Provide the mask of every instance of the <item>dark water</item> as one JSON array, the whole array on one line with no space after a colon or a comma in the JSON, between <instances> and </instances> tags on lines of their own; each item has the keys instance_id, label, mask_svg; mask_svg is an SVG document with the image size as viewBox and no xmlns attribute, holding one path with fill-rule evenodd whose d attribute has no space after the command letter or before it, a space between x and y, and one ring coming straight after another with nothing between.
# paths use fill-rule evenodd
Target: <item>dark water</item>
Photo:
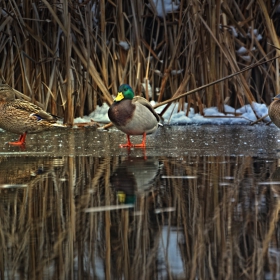
<instances>
[{"instance_id":1,"label":"dark water","mask_svg":"<svg viewBox=\"0 0 280 280\"><path fill-rule=\"evenodd\" d=\"M48 132L36 135L29 135L25 149L8 146L5 142L13 140L14 134L0 133L1 142L0 153L0 279L239 279L280 279L280 233L279 229L280 193L280 129L265 126L245 127L215 126L188 126L184 127L165 127L152 136L148 136L146 149L122 149L117 146L126 140L123 134L114 130L108 132L92 129L82 129ZM142 138L134 137L132 142L140 142Z\"/></svg>"}]
</instances>

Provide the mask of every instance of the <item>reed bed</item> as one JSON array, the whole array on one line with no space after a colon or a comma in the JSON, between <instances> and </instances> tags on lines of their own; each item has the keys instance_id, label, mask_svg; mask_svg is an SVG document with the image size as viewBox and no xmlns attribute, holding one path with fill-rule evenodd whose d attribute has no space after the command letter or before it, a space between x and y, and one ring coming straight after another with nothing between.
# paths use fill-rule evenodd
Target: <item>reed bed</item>
<instances>
[{"instance_id":1,"label":"reed bed","mask_svg":"<svg viewBox=\"0 0 280 280\"><path fill-rule=\"evenodd\" d=\"M160 167L148 191L137 193L133 208L108 211L107 207L121 204L117 188L112 185L112 175L125 158L117 157L94 158L81 156L79 157L45 158L7 158L2 173L7 175L4 182L14 184L19 177L19 183L28 185L22 188L1 189L0 196L0 242L1 246L0 263L0 279L7 279L153 279L262 279L266 277L273 279L279 278L279 213L280 209L279 190L280 184L272 183L280 179L278 161L247 157L213 156L184 156L179 159L167 158L153 159L160 162ZM13 172L7 163L11 162L14 167ZM102 207L105 211L90 211ZM127 179L120 175L119 180Z\"/></svg>"},{"instance_id":2,"label":"reed bed","mask_svg":"<svg viewBox=\"0 0 280 280\"><path fill-rule=\"evenodd\" d=\"M267 61L279 54L279 10L270 1L258 0L249 2L236 0L218 1L173 1L173 8L166 14L157 8L160 1L117 0L113 1L61 1L51 2L46 0L38 1L6 1L0 0L0 65L2 74L7 83L35 101L42 103L44 108L54 114L64 116L64 122L71 124L75 117L86 115L93 111L99 103L112 103L112 96L116 95L118 86L122 83L130 83L137 93L159 102L172 98L233 74L256 62L269 61L234 77L212 86L207 87L179 100L180 105L179 110L185 110L187 115L191 107L202 114L204 107L216 106L223 112L225 103L237 108L253 101L269 103L272 97L279 92L279 60ZM188 106L184 109L184 102L188 102Z\"/></svg>"}]
</instances>

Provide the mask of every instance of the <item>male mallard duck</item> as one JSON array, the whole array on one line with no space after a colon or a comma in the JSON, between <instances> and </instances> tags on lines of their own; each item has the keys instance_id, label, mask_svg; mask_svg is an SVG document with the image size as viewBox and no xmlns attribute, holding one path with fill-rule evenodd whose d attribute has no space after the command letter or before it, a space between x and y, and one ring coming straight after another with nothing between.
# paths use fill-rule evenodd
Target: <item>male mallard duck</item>
<instances>
[{"instance_id":1,"label":"male mallard duck","mask_svg":"<svg viewBox=\"0 0 280 280\"><path fill-rule=\"evenodd\" d=\"M145 98L138 96L134 96L134 93L131 87L127 84L124 84L119 87L117 96L114 100L114 102L109 109L108 114L109 118L116 127L123 132L127 134L127 144L120 144L120 147L146 147L146 134L150 134L156 131L157 127L158 127L160 118L159 117L149 102ZM130 142L130 135L143 135L142 143L134 145Z\"/></svg>"},{"instance_id":2,"label":"male mallard duck","mask_svg":"<svg viewBox=\"0 0 280 280\"><path fill-rule=\"evenodd\" d=\"M0 128L17 134L21 134L19 140L15 142L9 142L9 144L16 145L22 145L25 143L26 133L34 133L49 129L54 126L64 126L56 123L57 117L50 114L46 112L42 109L36 105L24 100L20 99L15 99L15 91L8 85L0 84Z\"/></svg>"},{"instance_id":3,"label":"male mallard duck","mask_svg":"<svg viewBox=\"0 0 280 280\"><path fill-rule=\"evenodd\" d=\"M280 94L279 94L273 98L273 102L270 105L268 111L269 116L271 120L276 126L280 128Z\"/></svg>"},{"instance_id":4,"label":"male mallard duck","mask_svg":"<svg viewBox=\"0 0 280 280\"><path fill-rule=\"evenodd\" d=\"M135 203L135 193L142 193L151 188L155 182L159 178L160 170L160 166L159 161L155 158L136 157L134 158L129 157L121 162L113 172L110 178L110 182L112 186L116 189L118 196L120 202L131 203Z\"/></svg>"}]
</instances>

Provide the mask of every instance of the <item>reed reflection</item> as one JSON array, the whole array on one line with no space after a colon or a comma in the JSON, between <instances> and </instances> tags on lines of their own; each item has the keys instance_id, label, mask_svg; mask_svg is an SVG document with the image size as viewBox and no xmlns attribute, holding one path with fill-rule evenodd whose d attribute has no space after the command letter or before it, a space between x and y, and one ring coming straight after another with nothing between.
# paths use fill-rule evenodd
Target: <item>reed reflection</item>
<instances>
[{"instance_id":1,"label":"reed reflection","mask_svg":"<svg viewBox=\"0 0 280 280\"><path fill-rule=\"evenodd\" d=\"M199 157L183 156L179 158L164 158L134 157L130 155L126 157L109 157L97 158L81 156L77 157L49 158L0 158L1 186L15 186L0 189L0 261L1 279L27 278L32 279L208 279L242 278L257 279L277 279L280 269L279 260L279 239L278 218L280 207L280 200L275 194L274 186L278 185L278 161L273 160L245 157ZM10 180L17 177L18 181Z\"/></svg>"},{"instance_id":2,"label":"reed reflection","mask_svg":"<svg viewBox=\"0 0 280 280\"><path fill-rule=\"evenodd\" d=\"M31 184L35 181L42 179L42 175L48 176L48 174L52 172L56 168L64 166L64 162L63 158L52 158L30 157L0 157L0 188L21 187L26 187Z\"/></svg>"}]
</instances>

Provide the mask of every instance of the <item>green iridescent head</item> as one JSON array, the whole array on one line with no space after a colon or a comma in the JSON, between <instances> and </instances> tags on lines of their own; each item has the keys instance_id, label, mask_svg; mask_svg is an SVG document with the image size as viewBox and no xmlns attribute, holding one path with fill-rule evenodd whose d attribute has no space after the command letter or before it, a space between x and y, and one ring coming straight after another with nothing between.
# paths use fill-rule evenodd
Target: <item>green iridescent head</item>
<instances>
[{"instance_id":1,"label":"green iridescent head","mask_svg":"<svg viewBox=\"0 0 280 280\"><path fill-rule=\"evenodd\" d=\"M134 93L131 87L127 84L123 84L119 87L118 92L118 93L117 97L113 100L117 102L122 100L125 99L131 99L129 100L133 99L134 95Z\"/></svg>"}]
</instances>

